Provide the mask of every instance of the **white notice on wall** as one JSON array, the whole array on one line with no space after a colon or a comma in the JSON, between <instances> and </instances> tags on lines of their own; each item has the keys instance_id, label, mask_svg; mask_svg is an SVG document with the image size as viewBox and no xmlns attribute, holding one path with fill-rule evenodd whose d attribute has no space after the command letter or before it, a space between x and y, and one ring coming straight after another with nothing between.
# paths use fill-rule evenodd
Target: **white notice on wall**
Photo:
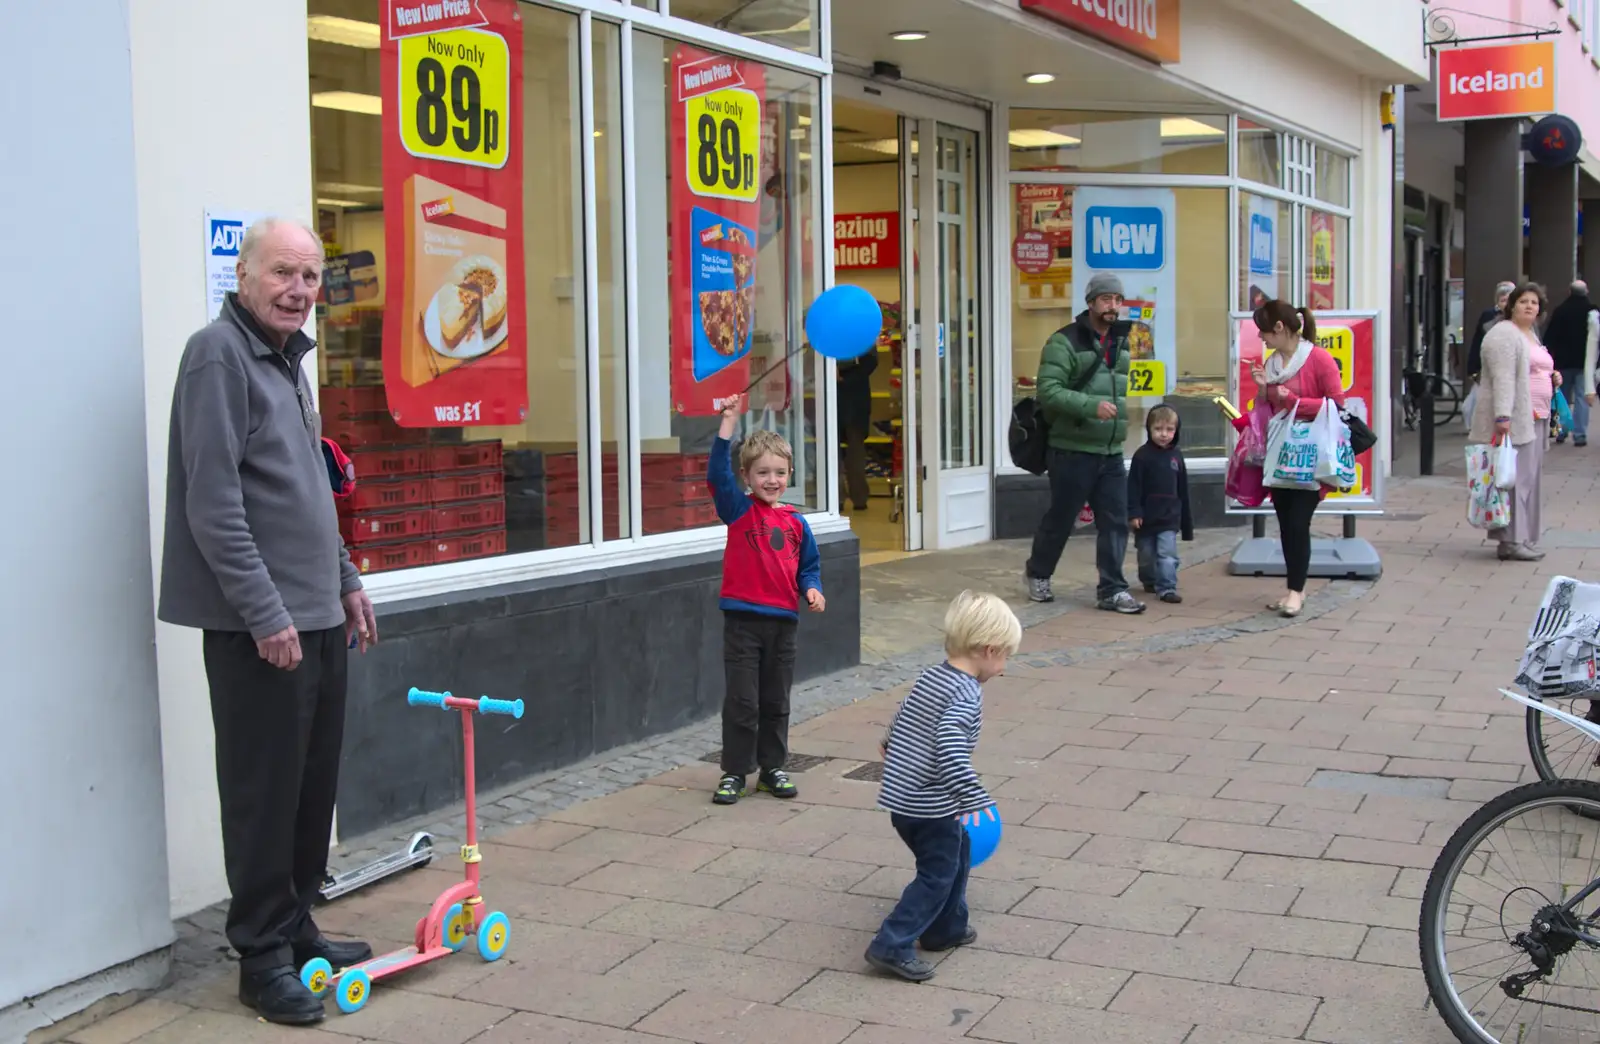
<instances>
[{"instance_id":1,"label":"white notice on wall","mask_svg":"<svg viewBox=\"0 0 1600 1044\"><path fill-rule=\"evenodd\" d=\"M219 313L227 294L237 289L236 271L240 246L245 230L263 215L250 211L209 209L205 210L207 321L214 319Z\"/></svg>"}]
</instances>

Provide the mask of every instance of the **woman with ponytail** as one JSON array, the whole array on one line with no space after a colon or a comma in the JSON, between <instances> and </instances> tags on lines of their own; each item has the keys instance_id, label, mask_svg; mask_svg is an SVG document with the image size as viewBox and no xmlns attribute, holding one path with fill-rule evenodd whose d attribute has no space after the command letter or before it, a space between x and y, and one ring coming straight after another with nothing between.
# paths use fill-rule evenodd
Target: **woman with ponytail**
<instances>
[{"instance_id":1,"label":"woman with ponytail","mask_svg":"<svg viewBox=\"0 0 1600 1044\"><path fill-rule=\"evenodd\" d=\"M1280 300L1270 300L1255 309L1253 319L1271 356L1251 370L1259 393L1278 415L1292 409L1299 419L1314 420L1328 398L1342 410L1344 406L1343 386L1338 365L1331 355L1317 344L1313 313ZM1270 492L1279 527L1286 568L1287 584L1285 596L1267 607L1285 617L1295 617L1301 612L1310 560L1312 518L1328 487L1316 489L1272 488Z\"/></svg>"}]
</instances>

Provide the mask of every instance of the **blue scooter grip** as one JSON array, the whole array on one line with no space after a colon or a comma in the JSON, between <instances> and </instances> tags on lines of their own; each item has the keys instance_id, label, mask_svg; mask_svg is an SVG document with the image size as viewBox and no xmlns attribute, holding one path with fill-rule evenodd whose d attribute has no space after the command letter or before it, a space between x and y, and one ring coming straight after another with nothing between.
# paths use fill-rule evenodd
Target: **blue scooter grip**
<instances>
[{"instance_id":1,"label":"blue scooter grip","mask_svg":"<svg viewBox=\"0 0 1600 1044\"><path fill-rule=\"evenodd\" d=\"M512 701L495 699L484 696L478 700L478 711L482 714L502 714L511 716L517 719L522 719L524 711L524 702L520 699Z\"/></svg>"},{"instance_id":2,"label":"blue scooter grip","mask_svg":"<svg viewBox=\"0 0 1600 1044\"><path fill-rule=\"evenodd\" d=\"M445 708L445 699L451 694L425 691L414 687L409 690L407 699L409 704L413 706L430 706Z\"/></svg>"}]
</instances>

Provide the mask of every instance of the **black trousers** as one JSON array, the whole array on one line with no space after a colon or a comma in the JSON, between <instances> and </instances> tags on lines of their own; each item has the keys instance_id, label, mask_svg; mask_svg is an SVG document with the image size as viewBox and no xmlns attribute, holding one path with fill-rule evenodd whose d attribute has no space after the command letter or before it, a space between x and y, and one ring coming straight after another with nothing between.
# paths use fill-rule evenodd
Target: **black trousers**
<instances>
[{"instance_id":1,"label":"black trousers","mask_svg":"<svg viewBox=\"0 0 1600 1044\"><path fill-rule=\"evenodd\" d=\"M1047 456L1051 503L1040 521L1033 540L1031 555L1024 569L1029 577L1047 580L1053 576L1078 516L1087 502L1094 514L1097 533L1096 558L1098 575L1097 598L1104 601L1128 590L1123 568L1129 532L1127 513L1127 470L1121 453L1108 455L1067 452L1050 447Z\"/></svg>"},{"instance_id":2,"label":"black trousers","mask_svg":"<svg viewBox=\"0 0 1600 1044\"><path fill-rule=\"evenodd\" d=\"M304 660L292 672L273 667L259 656L254 639L247 633L205 631L203 651L211 698L225 866L231 897L225 931L246 973L292 963L291 944L314 939L318 932L309 914L326 870L338 777L347 690L348 653L343 627L299 634Z\"/></svg>"},{"instance_id":3,"label":"black trousers","mask_svg":"<svg viewBox=\"0 0 1600 1044\"><path fill-rule=\"evenodd\" d=\"M844 464L849 499L857 509L865 509L868 505L870 495L866 470L866 440L869 434L867 425L841 422L842 435L845 443Z\"/></svg>"},{"instance_id":4,"label":"black trousers","mask_svg":"<svg viewBox=\"0 0 1600 1044\"><path fill-rule=\"evenodd\" d=\"M1311 554L1311 527L1313 516L1322 499L1318 490L1272 489L1271 493L1274 510L1278 519L1281 541L1287 572L1287 587L1289 591L1304 592Z\"/></svg>"},{"instance_id":5,"label":"black trousers","mask_svg":"<svg viewBox=\"0 0 1600 1044\"><path fill-rule=\"evenodd\" d=\"M726 687L722 718L723 744L721 763L722 772L743 777L756 770L783 769L787 761L790 699L796 648L797 620L731 611L725 613L724 650Z\"/></svg>"}]
</instances>

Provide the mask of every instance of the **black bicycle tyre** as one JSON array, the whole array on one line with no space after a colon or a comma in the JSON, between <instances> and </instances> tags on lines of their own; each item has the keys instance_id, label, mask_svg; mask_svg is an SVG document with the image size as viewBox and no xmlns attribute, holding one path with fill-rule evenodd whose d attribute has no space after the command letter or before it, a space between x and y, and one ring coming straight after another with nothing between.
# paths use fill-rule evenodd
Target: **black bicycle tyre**
<instances>
[{"instance_id":1,"label":"black bicycle tyre","mask_svg":"<svg viewBox=\"0 0 1600 1044\"><path fill-rule=\"evenodd\" d=\"M1438 391L1434 398L1435 427L1441 427L1449 424L1460 415L1461 397L1458 389L1450 378L1438 375ZM1449 409L1441 415L1441 407L1448 403Z\"/></svg>"},{"instance_id":2,"label":"black bicycle tyre","mask_svg":"<svg viewBox=\"0 0 1600 1044\"><path fill-rule=\"evenodd\" d=\"M1418 931L1419 954L1431 1002L1455 1037L1464 1044L1501 1044L1476 1025L1450 984L1442 950L1441 908L1467 857L1486 835L1524 805L1558 803L1579 799L1591 801L1600 809L1600 783L1576 780L1543 780L1514 788L1485 803L1458 828L1443 847L1430 872L1421 906Z\"/></svg>"}]
</instances>

